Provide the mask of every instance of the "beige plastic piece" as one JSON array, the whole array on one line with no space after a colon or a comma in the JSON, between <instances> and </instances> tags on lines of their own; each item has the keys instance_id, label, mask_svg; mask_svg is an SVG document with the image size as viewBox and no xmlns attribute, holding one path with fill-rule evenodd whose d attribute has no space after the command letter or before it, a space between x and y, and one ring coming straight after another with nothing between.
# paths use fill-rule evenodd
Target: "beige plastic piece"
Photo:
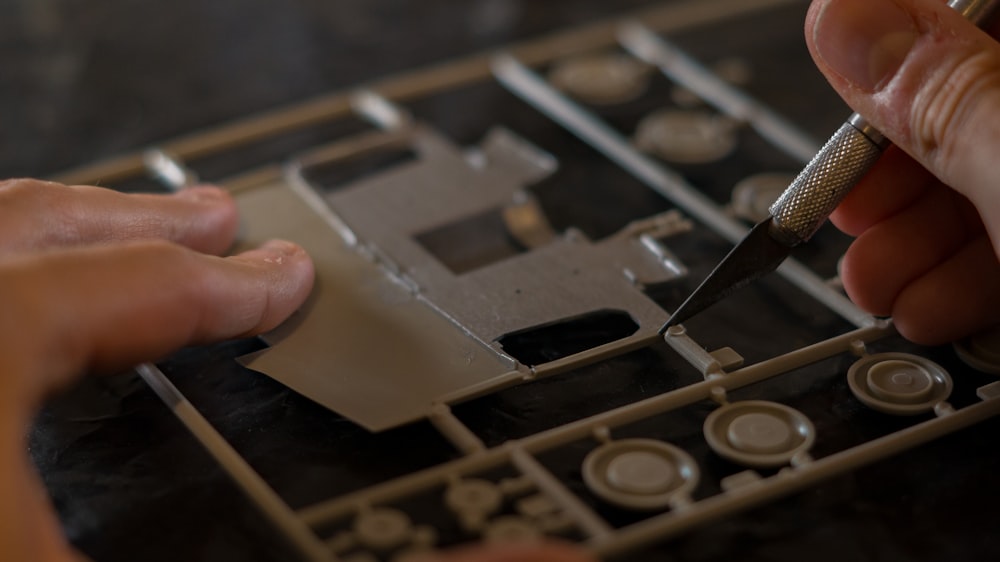
<instances>
[{"instance_id":1,"label":"beige plastic piece","mask_svg":"<svg viewBox=\"0 0 1000 562\"><path fill-rule=\"evenodd\" d=\"M495 543L524 542L538 541L542 536L541 532L532 521L519 516L507 515L495 519L488 524L482 534L485 541Z\"/></svg>"},{"instance_id":2,"label":"beige plastic piece","mask_svg":"<svg viewBox=\"0 0 1000 562\"><path fill-rule=\"evenodd\" d=\"M725 477L720 481L720 485L723 490L727 492L731 492L735 490L744 489L755 484L759 484L762 480L761 476L756 472L752 470L746 470L741 472Z\"/></svg>"},{"instance_id":3,"label":"beige plastic piece","mask_svg":"<svg viewBox=\"0 0 1000 562\"><path fill-rule=\"evenodd\" d=\"M516 511L524 516L535 519L558 510L558 506L552 502L549 498L540 494L523 498L518 500L515 505Z\"/></svg>"},{"instance_id":4,"label":"beige plastic piece","mask_svg":"<svg viewBox=\"0 0 1000 562\"><path fill-rule=\"evenodd\" d=\"M409 516L398 510L390 508L379 508L359 513L354 522L353 530L358 541L367 547L379 551L386 551L400 546L411 541L413 534L413 527Z\"/></svg>"},{"instance_id":5,"label":"beige plastic piece","mask_svg":"<svg viewBox=\"0 0 1000 562\"><path fill-rule=\"evenodd\" d=\"M445 437L460 451L466 454L473 454L485 450L485 446L479 438L456 418L447 404L439 403L431 407L428 414L428 419L441 434Z\"/></svg>"},{"instance_id":6,"label":"beige plastic piece","mask_svg":"<svg viewBox=\"0 0 1000 562\"><path fill-rule=\"evenodd\" d=\"M923 357L905 353L882 353L864 357L853 364L848 371L847 378L851 392L864 404L881 412L898 415L912 415L933 411L936 405L946 400L950 395L953 383L948 372L935 363Z\"/></svg>"},{"instance_id":7,"label":"beige plastic piece","mask_svg":"<svg viewBox=\"0 0 1000 562\"><path fill-rule=\"evenodd\" d=\"M557 234L549 222L536 197L528 191L520 191L513 194L512 199L502 210L502 217L509 234L522 245L526 248L537 248L545 245L556 239Z\"/></svg>"},{"instance_id":8,"label":"beige plastic piece","mask_svg":"<svg viewBox=\"0 0 1000 562\"><path fill-rule=\"evenodd\" d=\"M709 353L719 364L720 368L724 371L729 371L737 369L743 366L744 362L744 357L730 347L724 347L711 352Z\"/></svg>"},{"instance_id":9,"label":"beige plastic piece","mask_svg":"<svg viewBox=\"0 0 1000 562\"><path fill-rule=\"evenodd\" d=\"M798 454L808 451L815 439L815 430L811 422L806 416L794 409L778 403L765 401L741 401L728 404L717 409L708 416L704 424L704 435L710 447L719 455L734 462L747 466L762 468L778 467L788 463Z\"/></svg>"},{"instance_id":10,"label":"beige plastic piece","mask_svg":"<svg viewBox=\"0 0 1000 562\"><path fill-rule=\"evenodd\" d=\"M639 123L635 136L635 144L639 149L653 154L669 162L688 164L702 164L718 161L732 152L737 144L736 123L725 117L702 110L673 110L667 109L656 112L646 117Z\"/></svg>"},{"instance_id":11,"label":"beige plastic piece","mask_svg":"<svg viewBox=\"0 0 1000 562\"><path fill-rule=\"evenodd\" d=\"M445 491L444 500L446 506L454 512L466 530L472 531L481 529L488 518L499 510L503 502L503 495L497 484L481 479L465 479L452 482Z\"/></svg>"},{"instance_id":12,"label":"beige plastic piece","mask_svg":"<svg viewBox=\"0 0 1000 562\"><path fill-rule=\"evenodd\" d=\"M623 508L639 510L659 510L685 501L698 482L699 472L694 459L684 451L672 445L652 439L628 439L605 444L592 451L584 460L583 469L584 482L595 495L608 502Z\"/></svg>"},{"instance_id":13,"label":"beige plastic piece","mask_svg":"<svg viewBox=\"0 0 1000 562\"><path fill-rule=\"evenodd\" d=\"M648 88L650 68L633 57L612 53L580 56L557 62L550 73L549 80L554 86L587 103L598 105L610 105L628 102L642 95Z\"/></svg>"},{"instance_id":14,"label":"beige plastic piece","mask_svg":"<svg viewBox=\"0 0 1000 562\"><path fill-rule=\"evenodd\" d=\"M1000 381L977 388L977 396L982 400L992 400L1000 398Z\"/></svg>"},{"instance_id":15,"label":"beige plastic piece","mask_svg":"<svg viewBox=\"0 0 1000 562\"><path fill-rule=\"evenodd\" d=\"M718 358L704 349L688 335L683 325L673 325L665 332L664 339L670 346L707 378L714 374L719 374L723 369Z\"/></svg>"},{"instance_id":16,"label":"beige plastic piece","mask_svg":"<svg viewBox=\"0 0 1000 562\"><path fill-rule=\"evenodd\" d=\"M769 208L794 179L794 175L782 173L764 173L750 176L738 182L734 187L732 192L731 207L736 216L754 223L767 219L770 215Z\"/></svg>"},{"instance_id":17,"label":"beige plastic piece","mask_svg":"<svg viewBox=\"0 0 1000 562\"><path fill-rule=\"evenodd\" d=\"M961 340L954 344L954 349L961 360L971 367L985 373L1000 375L1000 327Z\"/></svg>"}]
</instances>

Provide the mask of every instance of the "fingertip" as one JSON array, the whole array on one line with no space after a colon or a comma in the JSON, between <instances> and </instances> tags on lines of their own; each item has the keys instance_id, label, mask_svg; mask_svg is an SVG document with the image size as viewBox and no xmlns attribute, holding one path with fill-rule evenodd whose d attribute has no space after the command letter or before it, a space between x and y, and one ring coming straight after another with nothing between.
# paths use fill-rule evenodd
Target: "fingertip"
<instances>
[{"instance_id":1,"label":"fingertip","mask_svg":"<svg viewBox=\"0 0 1000 562\"><path fill-rule=\"evenodd\" d=\"M180 234L178 242L203 252L218 255L228 251L236 237L239 226L239 214L237 205L231 194L225 189L210 185L198 185L178 191L172 196L177 199L195 204L196 208L192 209L198 218L197 224L183 230Z\"/></svg>"},{"instance_id":2,"label":"fingertip","mask_svg":"<svg viewBox=\"0 0 1000 562\"><path fill-rule=\"evenodd\" d=\"M200 184L176 191L173 195L174 197L191 201L215 205L232 203L233 199L227 190L220 187L208 184Z\"/></svg>"},{"instance_id":3,"label":"fingertip","mask_svg":"<svg viewBox=\"0 0 1000 562\"><path fill-rule=\"evenodd\" d=\"M303 304L311 292L315 281L315 269L311 257L300 245L286 240L270 240L253 249L249 250L231 258L266 270L268 281L268 298L267 309L253 333L265 332L274 328Z\"/></svg>"},{"instance_id":4,"label":"fingertip","mask_svg":"<svg viewBox=\"0 0 1000 562\"><path fill-rule=\"evenodd\" d=\"M265 242L256 248L243 252L238 256L246 259L274 265L284 265L288 262L311 261L308 255L300 245L290 241L279 239L273 239Z\"/></svg>"}]
</instances>

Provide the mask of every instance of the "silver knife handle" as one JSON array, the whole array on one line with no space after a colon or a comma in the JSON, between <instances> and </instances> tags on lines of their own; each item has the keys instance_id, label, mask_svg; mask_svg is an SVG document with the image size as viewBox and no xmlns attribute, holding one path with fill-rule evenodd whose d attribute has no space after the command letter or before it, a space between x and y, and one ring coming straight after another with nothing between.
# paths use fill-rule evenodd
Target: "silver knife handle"
<instances>
[{"instance_id":1,"label":"silver knife handle","mask_svg":"<svg viewBox=\"0 0 1000 562\"><path fill-rule=\"evenodd\" d=\"M883 136L855 113L829 140L769 209L772 216L771 235L791 247L809 240L846 195L868 171L879 158L888 142Z\"/></svg>"}]
</instances>

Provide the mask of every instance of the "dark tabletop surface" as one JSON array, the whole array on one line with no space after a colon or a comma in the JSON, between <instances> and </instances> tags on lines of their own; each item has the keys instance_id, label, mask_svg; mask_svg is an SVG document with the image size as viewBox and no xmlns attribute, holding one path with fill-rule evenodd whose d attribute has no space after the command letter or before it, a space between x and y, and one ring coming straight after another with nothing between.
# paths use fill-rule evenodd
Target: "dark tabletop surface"
<instances>
[{"instance_id":1,"label":"dark tabletop surface","mask_svg":"<svg viewBox=\"0 0 1000 562\"><path fill-rule=\"evenodd\" d=\"M41 176L338 89L644 5L651 2L469 0L332 2L316 0L177 0L168 3L145 0L0 0L0 177ZM31 451L71 541L96 560L291 560L287 548L155 395L131 373L101 379L91 378L46 405L31 434ZM998 421L994 419L739 516L732 517L634 555L640 560L983 560L1000 558ZM294 508L456 458L457 454L429 424L421 422L373 436L267 378L240 367L232 359L264 345L248 340L183 351L163 364L163 369L230 442ZM673 388L678 380L660 375L681 360L663 346L655 346L577 371L508 390L456 407L456 414L490 446ZM811 68L801 43L787 37L798 37L805 3L772 22L754 20L732 31L756 38L761 72L808 76L801 89L756 87L820 139L847 114ZM783 387L748 390L816 412L851 421L840 438L844 444L884 433L896 423L844 405L849 399L843 379L822 374L844 368L829 361ZM477 140L488 126L499 120L528 135L535 134L505 102L494 108L492 90L472 88L467 103L492 109L456 117L447 97L414 101L413 111L463 143ZM754 339L751 315L769 304L746 297L692 328L701 343L724 345L746 333L741 350L754 360L791 350L765 338ZM602 236L620 227L628 217L582 209L558 185L544 193L556 223L580 224L589 233ZM923 350L893 339L884 348L917 351L968 377L955 405L971 402L968 389L996 380L961 367L950 347ZM806 326L777 326L792 343L805 331L816 340L845 330L843 322L817 312ZM661 198L639 186L621 185L628 205L647 214L667 208ZM679 39L710 58L726 54L726 42L702 35ZM555 473L576 471L580 455L571 448L546 461ZM685 284L657 297L673 307L691 287ZM716 258L708 257L691 265L694 278L705 274ZM741 176L740 162L732 161L730 170L712 172L728 181ZM714 333L705 328L711 320L727 322L728 331ZM609 519L627 523L630 515L604 511ZM796 403L795 390L817 391ZM627 121L630 115L610 113L607 119ZM830 234L834 250L847 242ZM685 170L696 179L706 170Z\"/></svg>"}]
</instances>

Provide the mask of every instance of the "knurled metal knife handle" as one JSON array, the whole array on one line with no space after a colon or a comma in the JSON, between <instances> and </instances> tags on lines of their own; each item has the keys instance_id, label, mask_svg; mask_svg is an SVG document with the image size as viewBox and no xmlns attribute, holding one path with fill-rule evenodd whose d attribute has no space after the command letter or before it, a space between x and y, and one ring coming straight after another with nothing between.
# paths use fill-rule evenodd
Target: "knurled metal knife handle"
<instances>
[{"instance_id":1,"label":"knurled metal knife handle","mask_svg":"<svg viewBox=\"0 0 1000 562\"><path fill-rule=\"evenodd\" d=\"M770 234L777 240L789 246L794 246L811 238L847 194L873 166L890 142L861 116L855 113L829 140L770 208L772 219ZM947 5L977 25L984 25L995 13L1000 0L952 0Z\"/></svg>"},{"instance_id":2,"label":"knurled metal knife handle","mask_svg":"<svg viewBox=\"0 0 1000 562\"><path fill-rule=\"evenodd\" d=\"M827 142L769 209L772 216L771 235L790 247L809 240L847 194L874 165L889 142L859 115L855 113Z\"/></svg>"}]
</instances>

